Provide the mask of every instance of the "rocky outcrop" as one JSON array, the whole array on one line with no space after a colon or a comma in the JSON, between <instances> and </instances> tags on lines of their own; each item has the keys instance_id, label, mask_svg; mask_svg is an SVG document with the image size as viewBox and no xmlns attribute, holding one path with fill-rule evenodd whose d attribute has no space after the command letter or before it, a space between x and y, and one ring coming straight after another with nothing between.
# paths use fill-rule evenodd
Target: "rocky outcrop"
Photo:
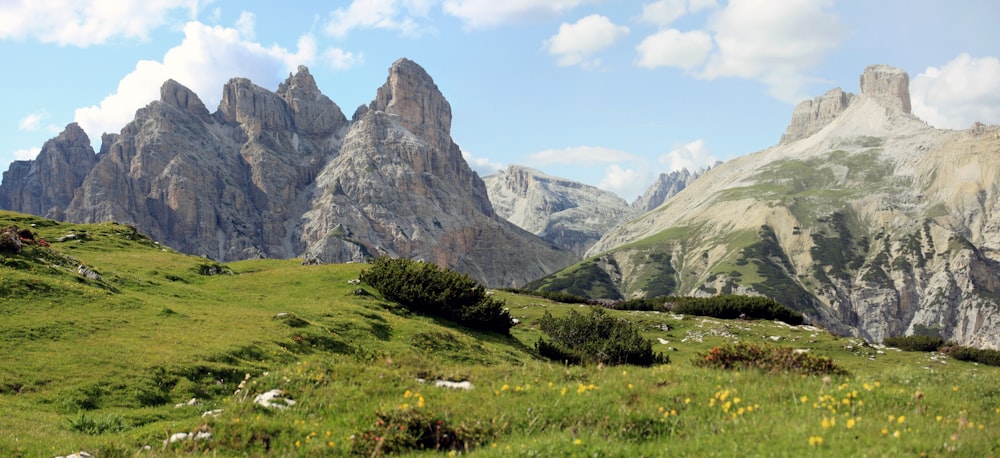
<instances>
[{"instance_id":1,"label":"rocky outcrop","mask_svg":"<svg viewBox=\"0 0 1000 458\"><path fill-rule=\"evenodd\" d=\"M45 143L35 160L27 161L15 161L3 175L3 179L0 185L0 208L11 209L55 219L62 219L66 208L74 197L74 193L97 162L97 158L86 133L75 123L70 123L59 135Z\"/></svg>"},{"instance_id":2,"label":"rocky outcrop","mask_svg":"<svg viewBox=\"0 0 1000 458\"><path fill-rule=\"evenodd\" d=\"M498 214L518 226L556 245L581 255L610 229L638 215L640 211L629 207L627 203L613 193L570 180L548 176L537 170L517 165L511 165L506 169L484 178L490 200Z\"/></svg>"},{"instance_id":3,"label":"rocky outcrop","mask_svg":"<svg viewBox=\"0 0 1000 458\"><path fill-rule=\"evenodd\" d=\"M594 266L604 271L618 298L669 294L698 295L736 292L767 295L806 314L809 319L839 333L850 334L878 342L888 336L917 333L937 335L960 344L994 349L1000 345L1000 127L977 125L966 131L936 130L909 113L904 93L907 77L901 70L873 65L862 76L862 94L848 104L847 108L812 135L729 161L713 169L655 210L611 231L588 252ZM573 277L561 272L559 284L573 284ZM581 274L597 278L594 268ZM541 288L554 284L543 279Z\"/></svg>"},{"instance_id":4,"label":"rocky outcrop","mask_svg":"<svg viewBox=\"0 0 1000 458\"><path fill-rule=\"evenodd\" d=\"M656 208L691 184L695 180L713 167L717 166L722 163L717 161L710 167L704 168L692 173L685 168L678 171L673 171L669 173L661 173L653 184L639 197L630 206L642 212L650 211Z\"/></svg>"},{"instance_id":5,"label":"rocky outcrop","mask_svg":"<svg viewBox=\"0 0 1000 458\"><path fill-rule=\"evenodd\" d=\"M898 110L906 114L911 114L911 104L909 90L909 79L907 73L900 69L886 65L869 65L860 77L860 90L863 95L873 98L883 105L892 109Z\"/></svg>"},{"instance_id":6,"label":"rocky outcrop","mask_svg":"<svg viewBox=\"0 0 1000 458\"><path fill-rule=\"evenodd\" d=\"M857 97L853 94L844 92L839 88L835 88L823 95L810 100L803 101L794 108L791 121L780 141L781 145L811 136L829 124L838 116L846 110L852 101Z\"/></svg>"},{"instance_id":7,"label":"rocky outcrop","mask_svg":"<svg viewBox=\"0 0 1000 458\"><path fill-rule=\"evenodd\" d=\"M117 134L104 134L99 155L94 154L84 133L75 125L48 143L37 160L17 163L5 174L0 196L3 208L78 222L114 221L131 224L158 241L177 250L225 261L260 257L281 258L305 256L308 262L360 261L377 254L424 259L462 271L491 286L520 285L572 263L576 257L508 223L494 214L482 180L468 167L450 136L451 108L428 74L418 65L402 58L393 65L375 100L348 120L338 106L322 93L306 67L301 66L272 92L240 77L226 83L218 110L210 114L198 96L173 79L162 84L160 99L138 110L134 119Z\"/></svg>"}]
</instances>

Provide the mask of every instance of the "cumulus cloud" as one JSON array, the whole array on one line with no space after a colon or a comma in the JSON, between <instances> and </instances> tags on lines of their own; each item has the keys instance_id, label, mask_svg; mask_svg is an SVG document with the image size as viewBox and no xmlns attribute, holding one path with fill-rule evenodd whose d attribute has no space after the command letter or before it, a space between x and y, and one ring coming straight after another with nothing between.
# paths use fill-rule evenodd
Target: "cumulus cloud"
<instances>
[{"instance_id":1,"label":"cumulus cloud","mask_svg":"<svg viewBox=\"0 0 1000 458\"><path fill-rule=\"evenodd\" d=\"M596 187L613 192L628 201L631 201L642 194L652 181L651 174L648 167L624 167L619 164L612 164L607 167L604 176Z\"/></svg>"},{"instance_id":2,"label":"cumulus cloud","mask_svg":"<svg viewBox=\"0 0 1000 458\"><path fill-rule=\"evenodd\" d=\"M12 154L15 160L31 160L35 159L42 149L38 147L34 147L32 148L23 149L15 150Z\"/></svg>"},{"instance_id":3,"label":"cumulus cloud","mask_svg":"<svg viewBox=\"0 0 1000 458\"><path fill-rule=\"evenodd\" d=\"M252 40L255 35L255 25L256 17L254 13L246 11L242 11L234 26L239 32L243 39Z\"/></svg>"},{"instance_id":4,"label":"cumulus cloud","mask_svg":"<svg viewBox=\"0 0 1000 458\"><path fill-rule=\"evenodd\" d=\"M719 160L710 153L703 140L699 139L676 147L669 152L659 157L659 163L666 165L667 171L679 171L686 168L689 172L694 172L711 166Z\"/></svg>"},{"instance_id":5,"label":"cumulus cloud","mask_svg":"<svg viewBox=\"0 0 1000 458\"><path fill-rule=\"evenodd\" d=\"M43 1L7 1L0 3L0 39L31 39L46 43L84 47L103 43L117 38L146 40L150 31L165 24L176 14L189 19L195 18L200 6L211 1L187 0L120 0L116 1L92 0L47 0Z\"/></svg>"},{"instance_id":6,"label":"cumulus cloud","mask_svg":"<svg viewBox=\"0 0 1000 458\"><path fill-rule=\"evenodd\" d=\"M416 20L422 17L426 17L433 0L354 0L347 8L339 8L331 12L329 21L324 28L326 34L339 38L343 38L352 30L362 28L371 28L396 31L404 35L415 36L423 32L425 28Z\"/></svg>"},{"instance_id":7,"label":"cumulus cloud","mask_svg":"<svg viewBox=\"0 0 1000 458\"><path fill-rule=\"evenodd\" d=\"M42 121L46 115L43 113L32 113L22 118L19 122L18 126L20 130L29 131L35 131L39 129Z\"/></svg>"},{"instance_id":8,"label":"cumulus cloud","mask_svg":"<svg viewBox=\"0 0 1000 458\"><path fill-rule=\"evenodd\" d=\"M572 66L576 65L589 66L596 66L600 65L600 60L591 56L596 53L613 45L617 39L628 34L630 28L616 25L607 17L595 14L583 18L573 24L565 23L561 24L558 33L547 40L546 44L550 54L558 56L557 63L561 66Z\"/></svg>"},{"instance_id":9,"label":"cumulus cloud","mask_svg":"<svg viewBox=\"0 0 1000 458\"><path fill-rule=\"evenodd\" d=\"M604 147L580 146L561 149L550 149L528 155L528 166L542 166L555 164L590 165L605 163L611 163L636 160L637 157L626 152Z\"/></svg>"},{"instance_id":10,"label":"cumulus cloud","mask_svg":"<svg viewBox=\"0 0 1000 458\"><path fill-rule=\"evenodd\" d=\"M713 48L712 38L709 34L703 31L682 32L676 29L666 29L644 38L636 48L639 54L638 66L646 68L653 68L665 66L679 67L688 71L704 63Z\"/></svg>"},{"instance_id":11,"label":"cumulus cloud","mask_svg":"<svg viewBox=\"0 0 1000 458\"><path fill-rule=\"evenodd\" d=\"M210 26L197 22L190 22L183 28L184 38L179 45L167 51L162 61L145 60L138 62L134 70L121 80L115 93L102 100L100 104L75 110L75 119L92 138L106 132L117 132L133 117L136 109L159 98L159 88L166 79L174 79L197 93L211 110L220 101L223 84L235 76L247 77L264 88L275 88L285 75L301 64L311 64L317 59L317 46L314 38L309 35L302 36L297 43L297 50L293 51L275 45L268 47L244 39L237 29L218 26ZM328 50L322 55L333 62L340 62L342 66L354 61L352 54Z\"/></svg>"},{"instance_id":12,"label":"cumulus cloud","mask_svg":"<svg viewBox=\"0 0 1000 458\"><path fill-rule=\"evenodd\" d=\"M911 100L913 113L935 127L961 129L968 128L976 121L991 124L1000 124L1000 59L993 57L974 58L968 54L964 53L940 67L929 67L913 79L910 84Z\"/></svg>"},{"instance_id":13,"label":"cumulus cloud","mask_svg":"<svg viewBox=\"0 0 1000 458\"><path fill-rule=\"evenodd\" d=\"M833 6L833 0L786 0L779 6L770 0L732 0L727 6L712 17L708 26L714 33L714 39L718 49L710 58L703 75L708 78L733 77L756 79L769 85L771 96L793 103L805 98L804 87L814 79L807 77L806 72L820 63L827 52L837 47L845 34L838 17L827 10Z\"/></svg>"},{"instance_id":14,"label":"cumulus cloud","mask_svg":"<svg viewBox=\"0 0 1000 458\"><path fill-rule=\"evenodd\" d=\"M538 19L548 19L594 0L506 0L502 1L494 0L445 0L443 8L446 13L459 18L464 21L466 27L473 28L493 27L509 23Z\"/></svg>"},{"instance_id":15,"label":"cumulus cloud","mask_svg":"<svg viewBox=\"0 0 1000 458\"><path fill-rule=\"evenodd\" d=\"M487 158L474 158L472 153L463 150L462 155L465 160L473 170L477 172L481 176L486 176L494 173L504 168L504 164L496 162L494 162Z\"/></svg>"},{"instance_id":16,"label":"cumulus cloud","mask_svg":"<svg viewBox=\"0 0 1000 458\"><path fill-rule=\"evenodd\" d=\"M640 19L640 21L660 26L665 26L688 13L687 0L661 0L644 5Z\"/></svg>"}]
</instances>

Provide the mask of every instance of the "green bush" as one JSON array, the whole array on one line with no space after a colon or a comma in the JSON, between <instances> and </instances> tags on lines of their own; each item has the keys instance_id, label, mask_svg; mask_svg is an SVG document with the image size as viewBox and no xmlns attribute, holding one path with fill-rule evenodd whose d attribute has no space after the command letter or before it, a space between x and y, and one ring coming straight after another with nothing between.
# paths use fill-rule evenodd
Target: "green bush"
<instances>
[{"instance_id":1,"label":"green bush","mask_svg":"<svg viewBox=\"0 0 1000 458\"><path fill-rule=\"evenodd\" d=\"M513 323L503 303L487 295L485 288L466 275L447 269L442 270L433 264L403 259L395 259L384 256L373 260L370 268L363 270L360 275L360 280L379 290L386 299L397 302L413 312L447 319L472 328L491 332L508 333Z\"/></svg>"},{"instance_id":2,"label":"green bush","mask_svg":"<svg viewBox=\"0 0 1000 458\"><path fill-rule=\"evenodd\" d=\"M840 375L846 375L847 371L835 364L830 358L817 356L801 352L795 352L793 348L741 342L734 344L728 344L712 348L708 353L699 355L693 360L693 364L704 367L741 370L756 369L769 373L780 372L792 372L810 375L821 375L825 374Z\"/></svg>"},{"instance_id":3,"label":"green bush","mask_svg":"<svg viewBox=\"0 0 1000 458\"><path fill-rule=\"evenodd\" d=\"M687 297L670 298L673 304L672 311L676 313L704 316L709 316L722 319L734 319L738 318L779 320L792 325L799 325L803 323L804 319L803 315L767 297L759 296L724 295L703 298Z\"/></svg>"},{"instance_id":4,"label":"green bush","mask_svg":"<svg viewBox=\"0 0 1000 458\"><path fill-rule=\"evenodd\" d=\"M351 446L351 454L366 457L396 454L422 450L447 451L466 451L494 438L495 434L491 426L482 422L465 422L454 428L444 419L431 414L420 408L408 406L383 412L376 412L376 420L372 427L354 434Z\"/></svg>"},{"instance_id":5,"label":"green bush","mask_svg":"<svg viewBox=\"0 0 1000 458\"><path fill-rule=\"evenodd\" d=\"M557 302L571 304L584 304L588 302L588 299L580 296L563 292L553 291L533 290L521 288L505 288L502 290L523 295L528 295L542 298Z\"/></svg>"},{"instance_id":6,"label":"green bush","mask_svg":"<svg viewBox=\"0 0 1000 458\"><path fill-rule=\"evenodd\" d=\"M540 329L547 334L550 341L540 338L535 347L541 355L551 359L571 364L580 364L587 363L613 365L627 364L643 366L669 363L669 358L662 354L653 352L651 341L643 337L635 326L627 320L610 316L602 308L592 308L589 317L571 310L565 318L556 318L547 311L540 322Z\"/></svg>"},{"instance_id":7,"label":"green bush","mask_svg":"<svg viewBox=\"0 0 1000 458\"><path fill-rule=\"evenodd\" d=\"M907 351L930 352L936 351L944 345L943 339L924 335L913 335L909 336L900 336L886 337L883 341L884 345L901 349Z\"/></svg>"},{"instance_id":8,"label":"green bush","mask_svg":"<svg viewBox=\"0 0 1000 458\"><path fill-rule=\"evenodd\" d=\"M991 366L1000 366L1000 351L985 349L979 349L967 347L959 347L950 350L948 354L952 357L959 360L966 361L975 362Z\"/></svg>"}]
</instances>

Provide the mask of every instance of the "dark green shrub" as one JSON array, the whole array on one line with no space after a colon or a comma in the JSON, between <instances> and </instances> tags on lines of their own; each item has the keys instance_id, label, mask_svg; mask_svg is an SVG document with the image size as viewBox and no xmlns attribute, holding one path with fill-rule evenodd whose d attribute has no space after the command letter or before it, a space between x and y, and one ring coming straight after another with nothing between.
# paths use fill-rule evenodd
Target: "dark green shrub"
<instances>
[{"instance_id":1,"label":"dark green shrub","mask_svg":"<svg viewBox=\"0 0 1000 458\"><path fill-rule=\"evenodd\" d=\"M958 347L950 350L948 354L952 357L959 360L966 361L975 362L991 366L1000 366L1000 351L985 349L978 349L967 347Z\"/></svg>"},{"instance_id":2,"label":"dark green shrub","mask_svg":"<svg viewBox=\"0 0 1000 458\"><path fill-rule=\"evenodd\" d=\"M734 319L738 318L779 320L792 325L799 325L803 323L804 319L803 315L767 297L759 296L723 295L703 298L689 297L679 297L669 299L673 304L671 310L676 313L704 316L709 316L722 319Z\"/></svg>"},{"instance_id":3,"label":"dark green shrub","mask_svg":"<svg viewBox=\"0 0 1000 458\"><path fill-rule=\"evenodd\" d=\"M580 296L563 292L553 291L548 291L532 290L520 288L505 288L502 290L514 293L539 297L556 302L571 304L584 304L588 302L588 299Z\"/></svg>"},{"instance_id":4,"label":"dark green shrub","mask_svg":"<svg viewBox=\"0 0 1000 458\"><path fill-rule=\"evenodd\" d=\"M909 336L900 336L886 337L883 341L884 345L901 349L907 351L930 352L936 351L944 345L943 339L924 335L913 335Z\"/></svg>"},{"instance_id":5,"label":"dark green shrub","mask_svg":"<svg viewBox=\"0 0 1000 458\"><path fill-rule=\"evenodd\" d=\"M542 331L548 335L549 341L540 338L536 345L536 349L541 355L551 359L572 364L590 363L611 365L628 364L643 366L669 363L669 358L662 354L653 352L651 341L643 337L635 326L627 320L610 316L602 308L592 308L590 314L585 316L573 310L564 318L556 318L547 311L539 323Z\"/></svg>"},{"instance_id":6,"label":"dark green shrub","mask_svg":"<svg viewBox=\"0 0 1000 458\"><path fill-rule=\"evenodd\" d=\"M835 364L830 358L817 356L807 353L797 352L789 347L782 347L765 344L758 344L741 342L734 344L728 344L712 348L708 353L699 355L693 360L693 364L703 367L740 370L757 369L767 373L780 372L792 372L810 375L821 375L825 374L844 375L848 372Z\"/></svg>"},{"instance_id":7,"label":"dark green shrub","mask_svg":"<svg viewBox=\"0 0 1000 458\"><path fill-rule=\"evenodd\" d=\"M371 267L361 272L360 280L379 290L386 299L397 302L413 312L444 318L475 329L494 332L507 333L513 324L508 311L504 307L504 303L487 296L485 288L466 275L447 269L442 270L433 264L403 259L395 259L384 256L372 260Z\"/></svg>"}]
</instances>

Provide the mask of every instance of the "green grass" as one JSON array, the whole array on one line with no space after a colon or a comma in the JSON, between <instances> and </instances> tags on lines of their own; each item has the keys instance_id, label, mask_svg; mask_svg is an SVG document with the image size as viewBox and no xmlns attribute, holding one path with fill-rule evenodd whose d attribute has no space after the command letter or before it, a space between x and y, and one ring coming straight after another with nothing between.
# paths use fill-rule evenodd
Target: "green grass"
<instances>
[{"instance_id":1,"label":"green grass","mask_svg":"<svg viewBox=\"0 0 1000 458\"><path fill-rule=\"evenodd\" d=\"M378 412L438 419L472 437L469 456L664 456L801 455L866 456L932 455L983 456L1000 454L1000 369L952 360L940 355L883 350L820 330L765 321L744 322L647 312L607 312L633 321L673 363L654 367L567 367L542 361L531 350L542 333L536 324L547 310L558 317L583 307L497 291L520 323L506 336L470 331L441 320L410 314L364 285L352 285L363 264L301 266L297 260L258 260L226 264L233 274L206 276L199 273L206 259L181 255L133 235L126 227L110 224L79 226L0 211L0 226L37 224L33 231L52 242L73 229L90 235L83 242L53 242L51 252L4 258L0 271L0 456L55 456L85 450L99 456L134 456L147 444L152 455L283 456L335 456L348 454L359 436L375 427ZM711 347L736 340L768 342L830 357L851 375L830 377L727 371L698 367L692 361ZM284 411L253 405L252 396L279 387L298 402ZM164 449L163 442L171 433L210 430L211 440L180 442ZM101 281L82 281L69 255L102 274ZM473 391L447 390L422 381L472 381ZM354 295L357 288L367 288L372 295ZM194 397L199 404L174 408ZM201 414L221 408L216 417Z\"/></svg>"}]
</instances>

